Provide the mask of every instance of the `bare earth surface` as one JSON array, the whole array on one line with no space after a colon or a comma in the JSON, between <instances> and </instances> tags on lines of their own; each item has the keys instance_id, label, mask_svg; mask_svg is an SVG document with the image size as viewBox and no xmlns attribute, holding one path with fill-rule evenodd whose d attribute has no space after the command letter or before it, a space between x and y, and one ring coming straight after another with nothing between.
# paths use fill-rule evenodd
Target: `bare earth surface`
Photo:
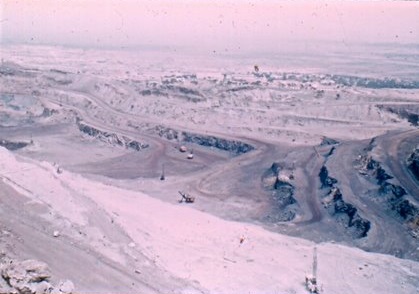
<instances>
[{"instance_id":1,"label":"bare earth surface","mask_svg":"<svg viewBox=\"0 0 419 294\"><path fill-rule=\"evenodd\" d=\"M41 47L14 47L1 48L0 83L0 249L7 258L40 260L50 266L53 282L70 279L78 293L306 293L304 279L311 271L314 246L318 253L318 280L323 293L419 293L419 176L415 171L414 153L419 147L419 77L414 75L416 63L405 61L406 73L387 74L398 63L371 63L369 72L347 66L348 71L313 65L269 63L269 59L259 60L261 71L253 71L253 61L246 59L168 57L165 53L102 51ZM196 197L194 203L180 203L179 190Z\"/></svg>"}]
</instances>

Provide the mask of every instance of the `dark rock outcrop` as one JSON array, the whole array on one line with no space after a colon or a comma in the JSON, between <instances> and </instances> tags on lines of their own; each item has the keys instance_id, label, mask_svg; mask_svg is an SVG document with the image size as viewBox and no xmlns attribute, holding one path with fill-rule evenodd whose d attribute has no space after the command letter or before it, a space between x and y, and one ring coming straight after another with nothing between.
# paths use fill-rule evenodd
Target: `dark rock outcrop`
<instances>
[{"instance_id":1,"label":"dark rock outcrop","mask_svg":"<svg viewBox=\"0 0 419 294\"><path fill-rule=\"evenodd\" d=\"M377 145L376 141L376 137L373 137L370 141L368 145L363 149L365 152L369 152L373 150Z\"/></svg>"},{"instance_id":2,"label":"dark rock outcrop","mask_svg":"<svg viewBox=\"0 0 419 294\"><path fill-rule=\"evenodd\" d=\"M380 164L379 163L376 169L376 176L375 174L378 184L380 185L384 184L386 181L393 178L394 177L386 173L386 171L382 168Z\"/></svg>"},{"instance_id":3,"label":"dark rock outcrop","mask_svg":"<svg viewBox=\"0 0 419 294\"><path fill-rule=\"evenodd\" d=\"M332 214L336 215L339 214L344 214L347 218L347 223L345 224L347 227L352 229L352 233L355 238L361 238L366 237L371 226L371 222L361 217L360 216L357 211L357 208L353 205L344 201L341 193L339 189L336 189L333 196L333 210Z\"/></svg>"},{"instance_id":4,"label":"dark rock outcrop","mask_svg":"<svg viewBox=\"0 0 419 294\"><path fill-rule=\"evenodd\" d=\"M266 217L266 220L272 222L279 222L290 221L295 218L298 205L297 201L294 196L295 187L291 183L289 178L281 174L282 169L281 164L277 163L273 163L271 167L266 171L262 178L265 188L271 191L272 199L272 210L273 212Z\"/></svg>"},{"instance_id":5,"label":"dark rock outcrop","mask_svg":"<svg viewBox=\"0 0 419 294\"><path fill-rule=\"evenodd\" d=\"M324 166L322 166L322 167L319 174L320 179L322 186L321 184L321 188L331 187L338 182L337 181L337 180L331 177L329 177L327 168Z\"/></svg>"},{"instance_id":6,"label":"dark rock outcrop","mask_svg":"<svg viewBox=\"0 0 419 294\"><path fill-rule=\"evenodd\" d=\"M209 136L191 133L183 132L182 135L184 142L192 143L207 147L214 147L221 150L228 151L234 153L238 155L246 153L254 149L254 147L246 143L240 141L234 140L230 140L213 136Z\"/></svg>"},{"instance_id":7,"label":"dark rock outcrop","mask_svg":"<svg viewBox=\"0 0 419 294\"><path fill-rule=\"evenodd\" d=\"M190 143L200 145L206 147L211 147L219 149L224 151L228 151L236 155L240 155L248 152L254 150L253 146L247 143L241 141L222 138L211 136L181 131L161 126L155 128L159 136L165 138L169 140L175 140L181 142Z\"/></svg>"},{"instance_id":8,"label":"dark rock outcrop","mask_svg":"<svg viewBox=\"0 0 419 294\"><path fill-rule=\"evenodd\" d=\"M331 138L325 137L323 137L322 142L321 140L320 146L330 145L334 145L339 144L339 141L336 140Z\"/></svg>"},{"instance_id":9,"label":"dark rock outcrop","mask_svg":"<svg viewBox=\"0 0 419 294\"><path fill-rule=\"evenodd\" d=\"M417 180L419 181L419 147L417 147L410 156L407 161L407 165L409 169Z\"/></svg>"},{"instance_id":10,"label":"dark rock outcrop","mask_svg":"<svg viewBox=\"0 0 419 294\"><path fill-rule=\"evenodd\" d=\"M399 199L407 194L404 188L398 185L392 184L388 182L384 182L380 184L380 182L378 182L381 186L380 185L379 191L380 195L391 195L390 200L394 201L395 200Z\"/></svg>"},{"instance_id":11,"label":"dark rock outcrop","mask_svg":"<svg viewBox=\"0 0 419 294\"><path fill-rule=\"evenodd\" d=\"M31 143L23 142L17 142L9 141L4 139L0 139L0 146L4 147L9 150L12 151L18 150L23 148L30 144Z\"/></svg>"},{"instance_id":12,"label":"dark rock outcrop","mask_svg":"<svg viewBox=\"0 0 419 294\"><path fill-rule=\"evenodd\" d=\"M279 180L274 184L274 192L272 193L274 210L276 212L275 215L271 215L271 220L275 219L277 221L290 221L294 219L296 215L296 210L294 206L298 203L294 197L294 190L295 190L294 186L287 182Z\"/></svg>"},{"instance_id":13,"label":"dark rock outcrop","mask_svg":"<svg viewBox=\"0 0 419 294\"><path fill-rule=\"evenodd\" d=\"M400 201L395 201L392 205L392 209L398 212L399 215L405 220L411 220L416 218L419 217L419 208L416 206L412 204L413 203L406 199L404 199Z\"/></svg>"},{"instance_id":14,"label":"dark rock outcrop","mask_svg":"<svg viewBox=\"0 0 419 294\"><path fill-rule=\"evenodd\" d=\"M55 114L58 113L58 110L54 109L49 109L51 108L44 107L43 114L42 112L42 117L50 117Z\"/></svg>"},{"instance_id":15,"label":"dark rock outcrop","mask_svg":"<svg viewBox=\"0 0 419 294\"><path fill-rule=\"evenodd\" d=\"M149 145L145 143L142 143L124 136L121 136L115 133L110 133L106 131L103 131L79 121L77 124L80 131L88 136L93 137L101 141L114 145L116 145L137 151L147 148Z\"/></svg>"},{"instance_id":16,"label":"dark rock outcrop","mask_svg":"<svg viewBox=\"0 0 419 294\"><path fill-rule=\"evenodd\" d=\"M338 182L335 178L329 176L326 166L322 166L319 174L321 185L321 189L329 189L327 195L323 198L322 202L324 206L328 211L330 215L334 216L339 222L343 224L346 229L350 232L351 236L356 239L366 237L371 227L370 221L364 218L359 215L358 210L354 205L344 201L343 196L339 188L336 186Z\"/></svg>"},{"instance_id":17,"label":"dark rock outcrop","mask_svg":"<svg viewBox=\"0 0 419 294\"><path fill-rule=\"evenodd\" d=\"M395 217L400 219L404 222L410 222L419 217L419 207L410 200L409 199L407 191L401 186L394 183L394 177L387 172L380 163L369 156L365 156L360 159L365 168L363 174L368 176L375 180L379 187L378 190L379 201L383 202L389 211L393 213ZM415 169L419 159L419 152L416 151L408 158L408 167L416 177ZM413 170L411 169L413 164Z\"/></svg>"},{"instance_id":18,"label":"dark rock outcrop","mask_svg":"<svg viewBox=\"0 0 419 294\"><path fill-rule=\"evenodd\" d=\"M293 197L294 193L294 186L287 182L279 180L277 180L274 186L275 192L273 197L276 203L279 208L283 208L289 205L293 204L297 202L295 198Z\"/></svg>"},{"instance_id":19,"label":"dark rock outcrop","mask_svg":"<svg viewBox=\"0 0 419 294\"><path fill-rule=\"evenodd\" d=\"M271 167L270 170L278 175L278 174L281 169L281 165L278 163L274 162Z\"/></svg>"},{"instance_id":20,"label":"dark rock outcrop","mask_svg":"<svg viewBox=\"0 0 419 294\"><path fill-rule=\"evenodd\" d=\"M419 126L419 107L416 103L411 105L377 105L377 107L381 110L382 110L395 114L402 119L404 119L408 121L411 125L415 126Z\"/></svg>"},{"instance_id":21,"label":"dark rock outcrop","mask_svg":"<svg viewBox=\"0 0 419 294\"><path fill-rule=\"evenodd\" d=\"M325 197L322 202L324 206L328 211L330 215L334 216L338 221L344 225L353 238L357 239L361 238L366 237L371 227L370 221L364 218L359 215L358 210L354 205L344 201L343 196L339 188L333 186Z\"/></svg>"}]
</instances>

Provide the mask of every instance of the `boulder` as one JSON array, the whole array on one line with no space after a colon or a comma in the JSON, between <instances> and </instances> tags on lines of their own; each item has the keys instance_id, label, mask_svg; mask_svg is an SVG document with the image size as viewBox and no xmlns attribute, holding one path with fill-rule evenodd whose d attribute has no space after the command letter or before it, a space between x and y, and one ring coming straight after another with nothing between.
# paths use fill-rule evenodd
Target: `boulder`
<instances>
[{"instance_id":1,"label":"boulder","mask_svg":"<svg viewBox=\"0 0 419 294\"><path fill-rule=\"evenodd\" d=\"M74 289L74 284L69 280L64 280L66 281L61 281L58 286L59 292L65 294L69 294L73 293Z\"/></svg>"},{"instance_id":2,"label":"boulder","mask_svg":"<svg viewBox=\"0 0 419 294\"><path fill-rule=\"evenodd\" d=\"M29 282L39 282L47 280L51 277L50 271L47 264L44 263L39 261L33 260L25 260L20 263L20 267L24 269L26 278Z\"/></svg>"},{"instance_id":3,"label":"boulder","mask_svg":"<svg viewBox=\"0 0 419 294\"><path fill-rule=\"evenodd\" d=\"M5 258L0 264L0 294L6 293L9 294L46 294L50 293L63 294L71 294L74 290L74 286L72 282L68 280L60 282L56 288L48 281L51 277L50 271L46 263L34 260L17 261Z\"/></svg>"}]
</instances>

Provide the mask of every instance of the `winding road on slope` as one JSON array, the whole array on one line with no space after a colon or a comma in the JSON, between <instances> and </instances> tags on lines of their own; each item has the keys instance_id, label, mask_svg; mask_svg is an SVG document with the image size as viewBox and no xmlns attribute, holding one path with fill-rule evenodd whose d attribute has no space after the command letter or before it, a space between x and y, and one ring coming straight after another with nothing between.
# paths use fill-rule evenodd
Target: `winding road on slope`
<instances>
[{"instance_id":1,"label":"winding road on slope","mask_svg":"<svg viewBox=\"0 0 419 294\"><path fill-rule=\"evenodd\" d=\"M271 143L249 138L234 137L230 135L205 132L208 134L225 138L245 141L256 147L253 151L230 159L224 162L208 164L205 169L195 172L191 175L185 175L185 180L190 182L189 187L193 188L195 192L207 197L222 199L227 199L231 196L243 197L253 201L255 198L265 202L268 193L261 188L260 178L264 171L269 168L275 158L276 146ZM102 130L128 136L151 145L153 156L149 164L156 170L160 170L160 158L170 156L167 151L168 141L140 131L129 130L124 127L120 127L115 124L109 125L103 120L96 117L91 111L68 102L63 102L56 94L53 98L46 98L51 102L62 106L79 114L84 122ZM301 224L318 222L321 218L320 204L316 197L315 180L311 174L317 174L322 164L321 160L312 149L310 158L303 167L306 179L299 179L300 182L304 182L304 192L300 198L306 203L309 211L302 212ZM158 125L162 122L151 118L127 113L116 109L85 89L75 90L57 88L53 89L59 93L64 92L69 95L74 94L83 98L93 103L110 115L122 121L122 125L129 120L134 124L145 124ZM245 189L241 189L240 177L250 172L254 172L255 166L258 173L251 178L252 186L248 185ZM181 130L185 130L184 127L170 125Z\"/></svg>"},{"instance_id":2,"label":"winding road on slope","mask_svg":"<svg viewBox=\"0 0 419 294\"><path fill-rule=\"evenodd\" d=\"M364 181L360 177L353 165L355 158L367 144L367 141L348 141L341 144L337 147L335 153L328 158L325 156L332 146L323 146L314 148L307 146L301 146L293 147L293 151L299 153L298 161L296 166L300 171L300 177L294 181L298 191L295 196L300 204L299 218L293 222L301 232L316 228L320 230L322 226L326 224L322 219L331 219L321 204L321 196L324 191L320 190L319 173L322 166L327 162L329 171L333 177L337 178L344 194L345 200L357 207L362 215L373 223L368 240L362 243L365 248L387 253L402 251L406 243L412 243L404 236L397 240L386 238L387 230L397 231L400 224L396 220L382 221L388 218L382 208L363 196L367 192ZM253 210L253 216L263 216L269 208L270 198L270 193L263 188L261 182L261 175L276 161L286 157L283 151L278 150L283 146L260 139L242 138L224 134L205 132L207 134L225 138L244 141L254 146L255 150L239 156L231 157L225 161L213 161L210 153L206 154L206 162L205 167L183 175L182 180L194 194L218 200L223 202L233 198L240 198L246 212ZM158 121L154 118L139 116L121 111L104 102L101 98L84 89L77 90L57 89L56 90L81 96L121 122L121 126L106 124L105 119L98 118L88 110L68 103L63 103L54 98L49 98L49 101L75 111L80 115L85 122L100 129L128 136L141 141L146 140L152 147L152 158L148 158L149 164L156 170L160 170L161 158L174 159L167 148L170 142L153 134L148 134L139 130L129 130L128 121L133 124L154 126L164 124L164 121ZM380 136L380 145L386 153L387 158L386 163L394 175L411 195L418 200L418 188L417 184L408 171L405 163L408 149L405 145L419 144L419 129L395 131ZM188 130L181 126L174 125L170 123L170 127L199 133L197 130ZM238 212L231 211L234 219L239 215L245 215ZM333 229L329 221L328 228Z\"/></svg>"}]
</instances>

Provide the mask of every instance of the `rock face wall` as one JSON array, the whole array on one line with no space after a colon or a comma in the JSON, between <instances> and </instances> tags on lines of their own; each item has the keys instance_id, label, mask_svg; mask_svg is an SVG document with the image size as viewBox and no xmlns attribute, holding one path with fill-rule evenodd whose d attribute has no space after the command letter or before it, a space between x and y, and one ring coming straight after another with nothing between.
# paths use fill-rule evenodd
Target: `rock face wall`
<instances>
[{"instance_id":1,"label":"rock face wall","mask_svg":"<svg viewBox=\"0 0 419 294\"><path fill-rule=\"evenodd\" d=\"M419 145L413 152L408 159L407 163L409 169L418 181L419 181Z\"/></svg>"},{"instance_id":2,"label":"rock face wall","mask_svg":"<svg viewBox=\"0 0 419 294\"><path fill-rule=\"evenodd\" d=\"M321 188L330 188L337 183L337 180L331 177L329 177L327 168L324 166L322 166L319 175L321 183Z\"/></svg>"},{"instance_id":3,"label":"rock face wall","mask_svg":"<svg viewBox=\"0 0 419 294\"><path fill-rule=\"evenodd\" d=\"M71 294L74 290L74 285L70 280L61 281L55 286L50 283L51 273L46 263L34 260L29 260L19 261L7 258L3 255L0 261L0 293L17 294L46 294L50 293L55 294Z\"/></svg>"},{"instance_id":4,"label":"rock face wall","mask_svg":"<svg viewBox=\"0 0 419 294\"><path fill-rule=\"evenodd\" d=\"M377 105L378 108L389 112L395 114L401 118L407 120L411 125L415 126L419 126L419 107L416 103L412 105Z\"/></svg>"},{"instance_id":5,"label":"rock face wall","mask_svg":"<svg viewBox=\"0 0 419 294\"><path fill-rule=\"evenodd\" d=\"M360 166L360 173L367 177L378 185L378 190L377 201L380 201L392 215L404 223L409 224L410 232L415 238L419 237L419 207L413 202L411 200L405 189L394 181L394 177L388 173L381 163L373 159L371 156L366 155L359 158ZM416 177L417 175L417 166L419 158L417 149L409 158L408 161L408 167Z\"/></svg>"},{"instance_id":6,"label":"rock face wall","mask_svg":"<svg viewBox=\"0 0 419 294\"><path fill-rule=\"evenodd\" d=\"M97 139L101 141L112 145L116 145L137 151L147 148L149 145L145 143L142 143L124 136L119 135L115 133L111 133L106 131L100 130L94 127L88 125L80 121L77 122L79 130L83 133L89 136Z\"/></svg>"},{"instance_id":7,"label":"rock face wall","mask_svg":"<svg viewBox=\"0 0 419 294\"><path fill-rule=\"evenodd\" d=\"M199 145L206 147L211 147L219 149L224 151L228 151L236 155L240 155L248 152L254 150L253 146L244 142L236 140L230 140L213 136L197 134L183 131L179 131L169 128L159 126L155 129L159 136L165 138L169 140L176 140L179 142L191 143Z\"/></svg>"},{"instance_id":8,"label":"rock face wall","mask_svg":"<svg viewBox=\"0 0 419 294\"><path fill-rule=\"evenodd\" d=\"M196 134L191 133L183 132L183 141L185 142L197 144L203 146L210 147L214 147L221 150L229 151L238 155L246 153L254 149L254 147L246 143L240 141L234 140L229 140L212 136L208 136Z\"/></svg>"},{"instance_id":9,"label":"rock face wall","mask_svg":"<svg viewBox=\"0 0 419 294\"><path fill-rule=\"evenodd\" d=\"M409 220L419 216L419 209L410 201L406 199L407 193L405 189L401 186L394 183L390 181L394 177L389 174L386 171L381 165L380 163L368 156L365 160L367 161L366 168L369 174L373 177L375 177L376 181L379 186L378 190L379 194L388 204L389 208L396 212L398 217L400 217L404 220Z\"/></svg>"},{"instance_id":10,"label":"rock face wall","mask_svg":"<svg viewBox=\"0 0 419 294\"><path fill-rule=\"evenodd\" d=\"M337 179L330 177L327 170L326 166L322 166L319 175L322 189L328 189L328 192L322 200L324 207L328 210L329 214L335 217L337 221L343 225L352 236L356 239L366 237L371 227L370 221L364 218L359 215L358 210L355 206L349 203L344 201L343 196L340 190L337 186L338 182Z\"/></svg>"},{"instance_id":11,"label":"rock face wall","mask_svg":"<svg viewBox=\"0 0 419 294\"><path fill-rule=\"evenodd\" d=\"M265 174L262 178L263 183L266 188L272 191L272 200L273 212L267 216L267 220L274 222L279 222L290 221L295 218L298 205L297 201L294 197L295 188L292 184L289 176L287 176L279 163L273 163L271 167Z\"/></svg>"},{"instance_id":12,"label":"rock face wall","mask_svg":"<svg viewBox=\"0 0 419 294\"><path fill-rule=\"evenodd\" d=\"M0 139L0 146L4 147L9 150L12 151L14 151L25 147L30 144L26 142L14 142L3 139Z\"/></svg>"}]
</instances>

